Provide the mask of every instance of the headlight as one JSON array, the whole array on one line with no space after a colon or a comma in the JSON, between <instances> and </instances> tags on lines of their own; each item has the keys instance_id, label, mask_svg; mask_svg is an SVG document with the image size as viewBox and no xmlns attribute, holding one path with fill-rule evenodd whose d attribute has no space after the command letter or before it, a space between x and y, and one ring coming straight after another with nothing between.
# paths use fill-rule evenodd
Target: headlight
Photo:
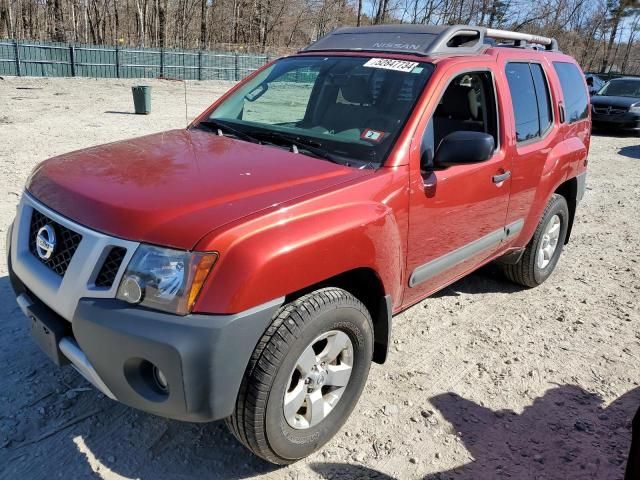
<instances>
[{"instance_id":1,"label":"headlight","mask_svg":"<svg viewBox=\"0 0 640 480\"><path fill-rule=\"evenodd\" d=\"M633 105L635 106L631 106L629 110L630 113L639 114L640 114L640 105Z\"/></svg>"},{"instance_id":2,"label":"headlight","mask_svg":"<svg viewBox=\"0 0 640 480\"><path fill-rule=\"evenodd\" d=\"M182 315L188 314L193 307L206 278L217 258L217 253L206 253L190 252L163 248L147 245L141 245L134 254L123 276L118 289L117 298L132 303L152 308Z\"/></svg>"}]
</instances>

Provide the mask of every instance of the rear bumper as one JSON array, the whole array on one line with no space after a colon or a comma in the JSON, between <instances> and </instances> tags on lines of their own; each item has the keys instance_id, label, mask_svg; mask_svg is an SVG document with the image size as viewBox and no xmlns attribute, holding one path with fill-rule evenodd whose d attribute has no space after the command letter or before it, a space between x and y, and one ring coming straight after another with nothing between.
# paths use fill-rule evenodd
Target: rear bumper
<instances>
[{"instance_id":1,"label":"rear bumper","mask_svg":"<svg viewBox=\"0 0 640 480\"><path fill-rule=\"evenodd\" d=\"M35 297L22 283L9 264L10 277L21 308L28 318L38 317L55 338L54 355L59 355L59 364L69 362L88 380L106 395L129 406L165 417L188 421L203 422L224 418L232 414L242 379L252 352L283 300L279 299L235 315L209 315L193 314L182 317L140 308L131 308L126 303L113 299L81 299L75 311L72 322L68 322ZM162 371L168 383L167 391L158 388L152 373L153 365Z\"/></svg>"}]
</instances>

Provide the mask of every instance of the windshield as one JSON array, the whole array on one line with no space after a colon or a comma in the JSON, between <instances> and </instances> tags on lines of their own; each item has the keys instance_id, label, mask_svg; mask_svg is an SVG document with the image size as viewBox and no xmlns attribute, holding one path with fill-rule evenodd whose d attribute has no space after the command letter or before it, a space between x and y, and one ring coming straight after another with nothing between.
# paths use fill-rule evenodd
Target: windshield
<instances>
[{"instance_id":1,"label":"windshield","mask_svg":"<svg viewBox=\"0 0 640 480\"><path fill-rule=\"evenodd\" d=\"M606 84L598 93L598 95L616 96L636 98L640 98L640 80L625 80L622 79L618 80L613 80Z\"/></svg>"},{"instance_id":2,"label":"windshield","mask_svg":"<svg viewBox=\"0 0 640 480\"><path fill-rule=\"evenodd\" d=\"M400 132L433 70L433 64L367 57L311 56L281 59L251 79L215 109L208 119L201 122L199 127L243 140L270 144L287 148L292 151L356 167L378 166L383 162Z\"/></svg>"}]
</instances>

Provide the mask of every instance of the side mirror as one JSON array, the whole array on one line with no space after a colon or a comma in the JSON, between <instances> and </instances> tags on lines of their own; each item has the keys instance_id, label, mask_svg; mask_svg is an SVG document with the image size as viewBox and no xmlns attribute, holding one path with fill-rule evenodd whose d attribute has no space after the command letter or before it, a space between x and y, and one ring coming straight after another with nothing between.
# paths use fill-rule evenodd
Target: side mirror
<instances>
[{"instance_id":1,"label":"side mirror","mask_svg":"<svg viewBox=\"0 0 640 480\"><path fill-rule=\"evenodd\" d=\"M494 138L489 134L483 132L467 131L456 131L445 136L441 141L436 151L434 162L437 167L444 167L461 164L479 163L488 160L492 156L495 146Z\"/></svg>"}]
</instances>

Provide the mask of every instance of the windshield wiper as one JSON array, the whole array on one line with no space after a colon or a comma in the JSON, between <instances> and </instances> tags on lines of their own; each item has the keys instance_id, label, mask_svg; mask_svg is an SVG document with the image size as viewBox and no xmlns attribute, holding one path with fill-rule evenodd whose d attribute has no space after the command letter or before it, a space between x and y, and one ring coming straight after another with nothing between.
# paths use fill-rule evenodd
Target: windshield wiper
<instances>
[{"instance_id":1,"label":"windshield wiper","mask_svg":"<svg viewBox=\"0 0 640 480\"><path fill-rule=\"evenodd\" d=\"M289 135L278 132L271 131L261 132L254 131L253 134L261 138L266 138L269 143L277 142L281 144L288 145L294 153L304 152L314 157L327 160L337 164L344 165L344 162L338 160L337 156L333 155L321 147L320 143L312 140L306 139L293 135Z\"/></svg>"},{"instance_id":2,"label":"windshield wiper","mask_svg":"<svg viewBox=\"0 0 640 480\"><path fill-rule=\"evenodd\" d=\"M259 139L245 132L231 126L226 122L215 119L211 119L204 120L200 122L195 126L199 127L202 126L209 130L214 131L221 135L225 132L239 139L254 143L260 143Z\"/></svg>"},{"instance_id":3,"label":"windshield wiper","mask_svg":"<svg viewBox=\"0 0 640 480\"><path fill-rule=\"evenodd\" d=\"M289 146L292 152L297 153L300 151L314 157L327 160L337 164L345 165L345 162L339 161L337 157L324 150L319 142L277 132L269 131L264 132L253 130L251 135L228 124L227 122L212 118L199 122L195 127L203 127L220 135L226 133L239 139L254 143L263 144L269 144L277 146Z\"/></svg>"}]
</instances>

